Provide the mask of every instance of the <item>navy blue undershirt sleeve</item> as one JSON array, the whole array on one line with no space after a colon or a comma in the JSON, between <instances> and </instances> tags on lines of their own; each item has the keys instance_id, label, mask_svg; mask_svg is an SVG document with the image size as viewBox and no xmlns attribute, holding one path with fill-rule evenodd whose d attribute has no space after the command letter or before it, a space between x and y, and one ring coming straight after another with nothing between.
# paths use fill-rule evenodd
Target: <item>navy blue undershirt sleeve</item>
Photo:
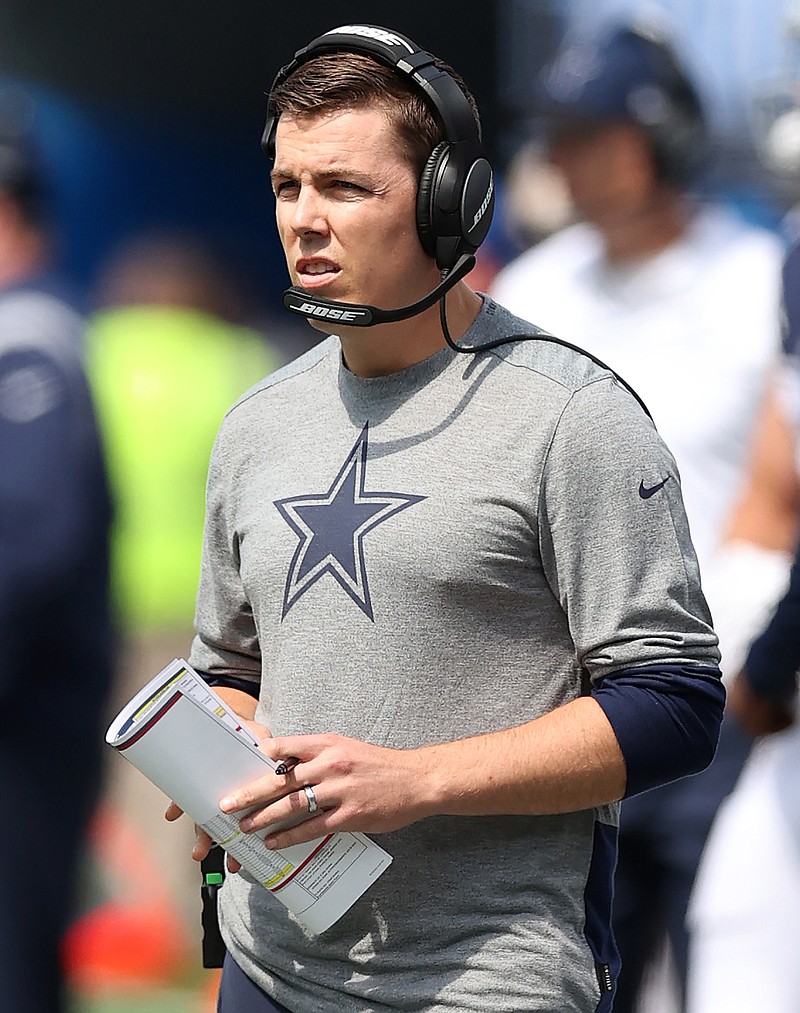
<instances>
[{"instance_id":1,"label":"navy blue undershirt sleeve","mask_svg":"<svg viewBox=\"0 0 800 1013\"><path fill-rule=\"evenodd\" d=\"M220 687L230 688L241 691L249 695L255 699L259 699L259 683L243 677L210 675L210 673L202 672L197 672L201 677L211 688Z\"/></svg>"},{"instance_id":2,"label":"navy blue undershirt sleeve","mask_svg":"<svg viewBox=\"0 0 800 1013\"><path fill-rule=\"evenodd\" d=\"M797 691L797 677L800 670L800 546L792 567L789 586L766 629L752 644L745 665L748 681L754 692L763 697L778 700L790 700Z\"/></svg>"},{"instance_id":3,"label":"navy blue undershirt sleeve","mask_svg":"<svg viewBox=\"0 0 800 1013\"><path fill-rule=\"evenodd\" d=\"M716 750L725 699L725 693L718 668L711 666L685 665L655 665L623 669L606 675L593 689L592 694L605 713L617 737L627 768L626 798L666 782L701 771L710 764Z\"/></svg>"},{"instance_id":4,"label":"navy blue undershirt sleeve","mask_svg":"<svg viewBox=\"0 0 800 1013\"><path fill-rule=\"evenodd\" d=\"M791 572L789 587L764 631L752 644L744 666L748 684L757 695L777 701L788 701L795 695L800 664L800 546L798 546ZM800 356L800 244L796 244L785 258L783 269L783 345L785 355L793 360Z\"/></svg>"}]
</instances>

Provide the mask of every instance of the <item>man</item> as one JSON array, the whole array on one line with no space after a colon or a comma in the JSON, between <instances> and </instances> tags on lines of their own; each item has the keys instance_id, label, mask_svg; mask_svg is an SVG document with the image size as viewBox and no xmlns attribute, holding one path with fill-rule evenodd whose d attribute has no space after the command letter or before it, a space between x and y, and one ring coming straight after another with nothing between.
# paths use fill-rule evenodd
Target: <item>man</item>
<instances>
[{"instance_id":1,"label":"man","mask_svg":"<svg viewBox=\"0 0 800 1013\"><path fill-rule=\"evenodd\" d=\"M778 356L777 313L782 246L773 235L745 225L715 203L703 205L689 195L709 144L700 98L667 41L650 27L617 27L596 44L568 41L540 80L540 109L553 162L562 173L580 221L525 253L496 277L491 293L516 313L595 353L619 369L643 397L678 465L693 540L722 651L723 671L736 672L737 657L785 579L792 520L771 515L773 545L720 548L743 482L758 419ZM700 855L717 806L734 785L750 746L737 726L724 724L715 762L703 776L672 784L623 804L615 901L615 930L624 966L614 1009L619 1013L635 1010L645 968L660 950L667 930L680 984L686 972L686 907Z\"/></svg>"},{"instance_id":2,"label":"man","mask_svg":"<svg viewBox=\"0 0 800 1013\"><path fill-rule=\"evenodd\" d=\"M17 1013L58 1013L65 1009L59 957L60 940L71 915L84 833L99 787L101 731L110 684L110 629L107 583L107 534L110 510L98 437L81 359L82 322L65 301L48 269L44 187L37 159L17 135L0 138L0 793L4 814L4 846L9 862L0 909L0 976L4 1007Z\"/></svg>"},{"instance_id":3,"label":"man","mask_svg":"<svg viewBox=\"0 0 800 1013\"><path fill-rule=\"evenodd\" d=\"M800 548L796 550L788 588L762 631L751 644L741 671L731 683L729 711L749 736L760 737L737 786L721 807L704 851L689 911L692 945L687 1001L688 1013L711 1013L722 1008L730 1013L761 1008L777 1013L789 1013L800 1006L800 976L795 959L799 938L797 912L800 895L800 794L797 776L800 730L797 720L797 681L800 670ZM781 391L794 431L781 432L778 419L766 419L760 435L763 448L732 526L735 537L763 542L770 501L776 498L798 517L797 492L800 481L800 303L800 246L795 245L787 256L783 272L783 306L785 366ZM730 972L746 960L749 974L740 976Z\"/></svg>"},{"instance_id":4,"label":"man","mask_svg":"<svg viewBox=\"0 0 800 1013\"><path fill-rule=\"evenodd\" d=\"M329 931L310 939L258 883L230 875L221 893L222 928L229 952L221 983L220 1010L469 1011L610 1011L617 965L609 923L617 799L706 765L713 752L723 699L715 638L701 593L674 462L636 398L610 371L525 324L460 281L488 227L493 187L471 98L450 70L395 32L357 24L325 33L279 73L270 95L266 148L272 156L277 223L294 287L284 301L332 336L246 395L223 421L210 467L204 552L191 662L241 715L262 725L262 749L274 758L297 758L295 768L242 787L220 808L240 812L244 832L299 814L313 818L266 838L267 847L282 847L345 829L371 833L394 858L391 866ZM194 857L205 855L210 841L201 835Z\"/></svg>"}]
</instances>

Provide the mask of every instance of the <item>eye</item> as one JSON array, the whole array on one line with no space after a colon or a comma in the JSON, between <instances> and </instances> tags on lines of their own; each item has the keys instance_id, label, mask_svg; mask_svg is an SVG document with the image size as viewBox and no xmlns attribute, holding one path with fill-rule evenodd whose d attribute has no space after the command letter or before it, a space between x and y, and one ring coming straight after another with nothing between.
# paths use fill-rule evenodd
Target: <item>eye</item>
<instances>
[{"instance_id":1,"label":"eye","mask_svg":"<svg viewBox=\"0 0 800 1013\"><path fill-rule=\"evenodd\" d=\"M292 192L297 190L298 186L297 182L293 180L284 180L274 184L274 192L276 196L289 196Z\"/></svg>"},{"instance_id":2,"label":"eye","mask_svg":"<svg viewBox=\"0 0 800 1013\"><path fill-rule=\"evenodd\" d=\"M365 192L365 188L349 180L333 180L333 186L340 189L358 192Z\"/></svg>"}]
</instances>

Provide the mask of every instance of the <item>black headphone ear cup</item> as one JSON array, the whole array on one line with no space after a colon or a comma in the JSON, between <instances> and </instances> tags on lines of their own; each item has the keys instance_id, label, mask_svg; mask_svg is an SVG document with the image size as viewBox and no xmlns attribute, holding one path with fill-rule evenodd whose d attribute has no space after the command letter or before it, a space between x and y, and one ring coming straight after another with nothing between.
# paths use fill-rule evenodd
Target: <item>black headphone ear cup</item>
<instances>
[{"instance_id":1,"label":"black headphone ear cup","mask_svg":"<svg viewBox=\"0 0 800 1013\"><path fill-rule=\"evenodd\" d=\"M432 257L436 257L436 243L437 237L434 223L436 182L439 177L441 164L447 156L450 145L446 142L441 142L432 151L422 171L418 187L417 202L417 230L424 250Z\"/></svg>"}]
</instances>

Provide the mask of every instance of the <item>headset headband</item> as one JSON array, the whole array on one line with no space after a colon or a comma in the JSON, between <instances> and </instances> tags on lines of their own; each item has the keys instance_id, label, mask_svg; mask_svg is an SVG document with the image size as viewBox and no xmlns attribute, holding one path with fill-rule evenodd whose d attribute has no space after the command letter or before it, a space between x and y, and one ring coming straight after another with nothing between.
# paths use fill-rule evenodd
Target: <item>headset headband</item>
<instances>
[{"instance_id":1,"label":"headset headband","mask_svg":"<svg viewBox=\"0 0 800 1013\"><path fill-rule=\"evenodd\" d=\"M422 90L440 117L447 141L452 145L475 147L475 153L480 153L481 147L478 125L468 100L454 79L449 75L435 66L433 56L399 33L371 25L346 25L326 32L295 53L293 60L278 71L270 90L270 96L298 67L323 53L347 51L366 54L407 76ZM277 117L270 109L261 145L270 157L274 157L274 145Z\"/></svg>"}]
</instances>

